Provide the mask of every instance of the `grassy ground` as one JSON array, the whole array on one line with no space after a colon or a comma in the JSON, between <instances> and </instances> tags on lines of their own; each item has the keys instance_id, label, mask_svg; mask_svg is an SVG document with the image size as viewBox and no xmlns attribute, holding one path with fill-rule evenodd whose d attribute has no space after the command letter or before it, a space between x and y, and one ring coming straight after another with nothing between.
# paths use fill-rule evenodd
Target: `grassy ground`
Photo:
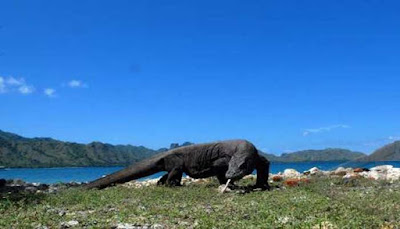
<instances>
[{"instance_id":1,"label":"grassy ground","mask_svg":"<svg viewBox=\"0 0 400 229\"><path fill-rule=\"evenodd\" d=\"M400 184L390 184L363 179L345 182L341 179L329 179L321 178L312 180L307 184L303 184L298 187L292 187L263 192L254 192L245 194L229 193L221 194L216 191L218 185L214 181L208 184L194 184L179 188L151 187L132 189L121 187L114 187L99 191L97 190L84 191L75 188L54 194L14 195L3 195L0 201L0 228L34 228L40 226L47 226L51 228L59 228L62 222L73 220L79 221L79 227L109 228L120 223L130 223L138 225L149 225L160 224L167 228L329 228L400 228Z\"/></svg>"}]
</instances>

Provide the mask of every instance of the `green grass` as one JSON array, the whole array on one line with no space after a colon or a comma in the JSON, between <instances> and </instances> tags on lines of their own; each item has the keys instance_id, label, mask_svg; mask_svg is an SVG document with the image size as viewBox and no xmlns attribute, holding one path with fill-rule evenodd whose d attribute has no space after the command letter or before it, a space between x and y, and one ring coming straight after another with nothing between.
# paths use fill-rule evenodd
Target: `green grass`
<instances>
[{"instance_id":1,"label":"green grass","mask_svg":"<svg viewBox=\"0 0 400 229\"><path fill-rule=\"evenodd\" d=\"M400 228L400 187L398 183L390 184L362 179L347 183L340 179L325 179L321 178L297 187L261 192L255 192L244 194L229 193L221 194L217 191L218 185L214 181L209 184L194 184L176 188L158 187L150 187L134 189L122 187L114 187L99 191L95 190L85 191L78 189L71 189L55 194L7 195L3 194L0 204L0 228L34 228L40 225L52 228L59 228L61 223L71 220L79 220L79 227L99 228L112 226L118 223L133 223L138 225L155 224L160 224L168 228L241 228L319 228L319 225L332 226L327 228Z\"/></svg>"}]
</instances>

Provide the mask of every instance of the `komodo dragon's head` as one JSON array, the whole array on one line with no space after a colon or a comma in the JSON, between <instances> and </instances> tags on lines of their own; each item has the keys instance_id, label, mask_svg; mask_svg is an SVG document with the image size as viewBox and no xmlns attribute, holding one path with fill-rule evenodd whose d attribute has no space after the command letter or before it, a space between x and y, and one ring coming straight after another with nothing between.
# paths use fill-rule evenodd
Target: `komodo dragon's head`
<instances>
[{"instance_id":1,"label":"komodo dragon's head","mask_svg":"<svg viewBox=\"0 0 400 229\"><path fill-rule=\"evenodd\" d=\"M245 176L246 175L251 174L254 170L255 169L256 157L253 155L249 155L244 153L242 154L235 154L231 159L229 163L228 171L226 172L225 177L228 179L232 179L233 181L238 180Z\"/></svg>"}]
</instances>

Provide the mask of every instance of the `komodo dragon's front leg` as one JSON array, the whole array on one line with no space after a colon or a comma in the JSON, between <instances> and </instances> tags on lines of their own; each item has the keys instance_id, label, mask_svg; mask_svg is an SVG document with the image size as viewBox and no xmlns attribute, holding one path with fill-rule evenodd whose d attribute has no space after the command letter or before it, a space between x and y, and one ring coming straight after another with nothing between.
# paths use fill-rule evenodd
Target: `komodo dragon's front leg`
<instances>
[{"instance_id":1,"label":"komodo dragon's front leg","mask_svg":"<svg viewBox=\"0 0 400 229\"><path fill-rule=\"evenodd\" d=\"M225 157L217 160L213 163L213 167L216 174L216 176L221 186L227 184L228 180L226 177L226 171L228 170L228 166L230 158ZM234 189L238 188L238 186L234 184L234 181L230 181L227 187L231 188L229 189Z\"/></svg>"},{"instance_id":2,"label":"komodo dragon's front leg","mask_svg":"<svg viewBox=\"0 0 400 229\"><path fill-rule=\"evenodd\" d=\"M270 163L267 159L260 155L259 155L258 159L256 163L257 177L255 188L260 188L264 190L269 190L270 188L268 181L269 171Z\"/></svg>"}]
</instances>

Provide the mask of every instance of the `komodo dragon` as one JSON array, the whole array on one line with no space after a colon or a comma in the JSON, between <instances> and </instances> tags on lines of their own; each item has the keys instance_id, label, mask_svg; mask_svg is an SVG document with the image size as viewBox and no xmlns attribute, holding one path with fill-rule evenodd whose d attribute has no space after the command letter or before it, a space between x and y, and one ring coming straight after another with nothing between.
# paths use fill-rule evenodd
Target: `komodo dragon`
<instances>
[{"instance_id":1,"label":"komodo dragon","mask_svg":"<svg viewBox=\"0 0 400 229\"><path fill-rule=\"evenodd\" d=\"M101 189L119 183L123 183L151 175L163 171L167 172L158 182L158 184L172 186L180 186L183 173L193 178L204 178L216 176L220 184L225 184L229 180L236 181L247 175L252 173L256 168L257 172L257 179L254 188L269 189L268 181L269 169L269 161L259 154L255 146L251 143L245 140L232 140L228 141L223 141L205 144L199 144L176 148L159 154L132 165L126 168L88 183L85 187L89 189L94 188Z\"/></svg>"}]
</instances>

